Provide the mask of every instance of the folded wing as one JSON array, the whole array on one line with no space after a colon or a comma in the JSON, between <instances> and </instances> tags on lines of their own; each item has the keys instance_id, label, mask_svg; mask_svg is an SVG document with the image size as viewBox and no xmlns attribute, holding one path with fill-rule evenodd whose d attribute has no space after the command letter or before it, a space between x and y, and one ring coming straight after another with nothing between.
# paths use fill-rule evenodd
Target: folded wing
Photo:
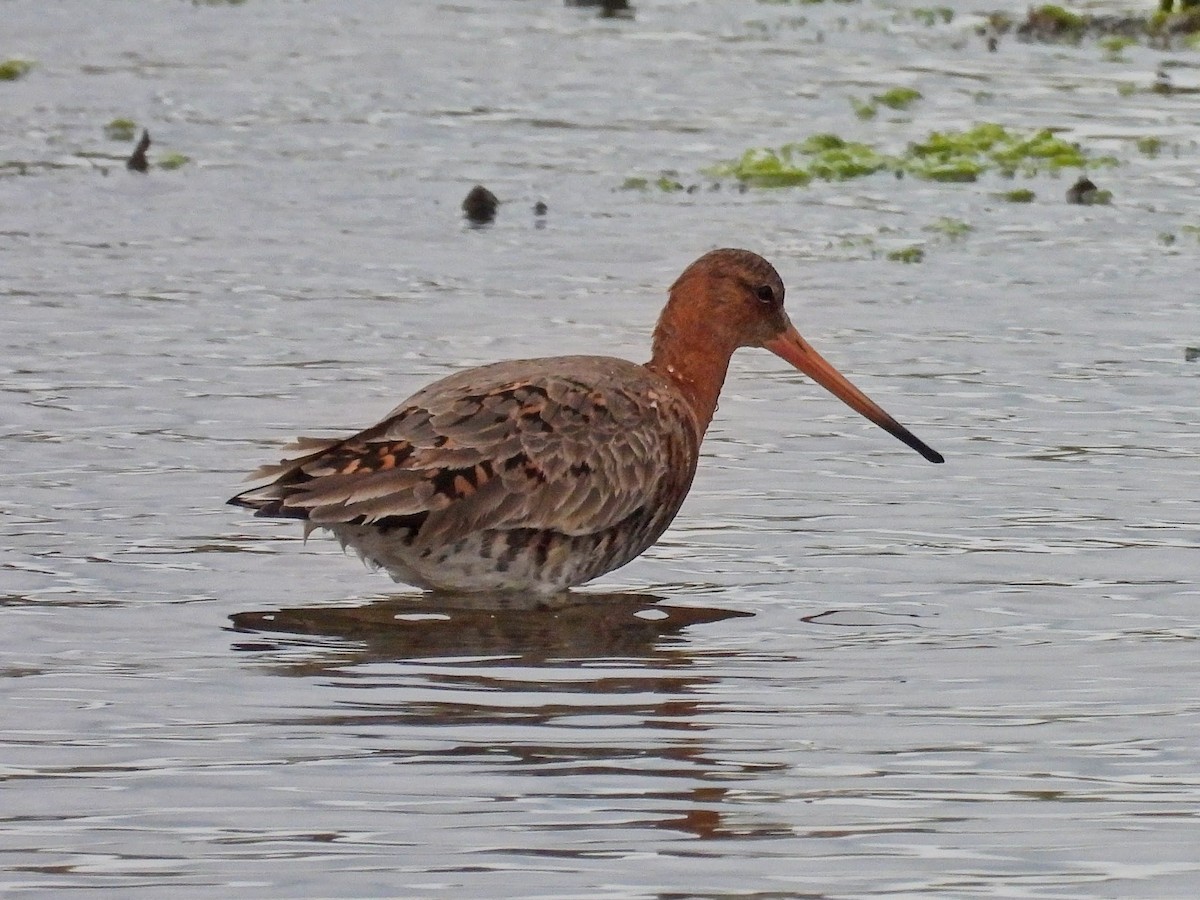
<instances>
[{"instance_id":1,"label":"folded wing","mask_svg":"<svg viewBox=\"0 0 1200 900\"><path fill-rule=\"evenodd\" d=\"M410 527L452 535L487 529L546 529L569 535L595 533L614 526L644 507L661 501L662 492L685 477L689 483L695 463L695 426L689 410L662 391L655 375L632 363L597 356L504 362L450 376L418 392L377 425L344 440L301 439L291 447L301 454L258 470L251 478L272 478L270 483L239 494L229 502L255 509L258 515L304 519L313 527L346 524ZM659 416L646 416L646 405L656 408Z\"/></svg>"}]
</instances>

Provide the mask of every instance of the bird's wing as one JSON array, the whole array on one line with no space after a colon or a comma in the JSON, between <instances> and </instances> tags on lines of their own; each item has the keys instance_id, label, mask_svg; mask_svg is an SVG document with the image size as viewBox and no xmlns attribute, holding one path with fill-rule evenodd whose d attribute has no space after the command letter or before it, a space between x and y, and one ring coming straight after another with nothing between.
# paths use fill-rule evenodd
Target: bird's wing
<instances>
[{"instance_id":1,"label":"bird's wing","mask_svg":"<svg viewBox=\"0 0 1200 900\"><path fill-rule=\"evenodd\" d=\"M438 529L455 535L486 528L552 529L567 534L591 533L613 526L660 496L665 484L691 479L698 440L689 409L658 377L631 363L595 357L571 357L497 364L448 377L421 390L376 426L339 442L303 439L294 446L304 454L261 469L251 477L274 479L270 484L240 494L230 502L255 508L260 515L302 518L313 525L419 523L435 515Z\"/></svg>"}]
</instances>

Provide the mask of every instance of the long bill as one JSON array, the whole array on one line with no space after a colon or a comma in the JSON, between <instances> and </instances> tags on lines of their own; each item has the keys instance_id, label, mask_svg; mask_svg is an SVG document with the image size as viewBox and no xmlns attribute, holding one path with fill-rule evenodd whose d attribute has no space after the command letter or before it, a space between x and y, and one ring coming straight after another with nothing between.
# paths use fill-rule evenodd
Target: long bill
<instances>
[{"instance_id":1,"label":"long bill","mask_svg":"<svg viewBox=\"0 0 1200 900\"><path fill-rule=\"evenodd\" d=\"M944 457L919 439L856 387L804 340L791 323L778 337L764 343L765 347L814 380L863 416L918 452L927 460L934 463L944 463Z\"/></svg>"}]
</instances>

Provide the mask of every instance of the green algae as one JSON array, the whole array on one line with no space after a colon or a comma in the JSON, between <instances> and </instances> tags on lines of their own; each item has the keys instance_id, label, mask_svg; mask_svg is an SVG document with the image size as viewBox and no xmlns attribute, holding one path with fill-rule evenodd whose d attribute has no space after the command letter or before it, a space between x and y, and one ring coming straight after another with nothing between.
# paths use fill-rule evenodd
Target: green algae
<instances>
[{"instance_id":1,"label":"green algae","mask_svg":"<svg viewBox=\"0 0 1200 900\"><path fill-rule=\"evenodd\" d=\"M816 134L801 142L786 144L779 148L753 148L744 152L739 159L714 167L709 174L733 177L745 184L761 187L805 186L814 180L841 181L887 171L900 175L907 174L925 180L945 182L972 182L988 171L1007 176L1029 176L1071 168L1084 168L1117 164L1115 158L1090 156L1077 144L1064 140L1048 128L1030 132L1009 129L994 123L983 123L961 131L936 131L911 144L899 155L884 154L867 143L846 140L834 134Z\"/></svg>"},{"instance_id":2,"label":"green algae","mask_svg":"<svg viewBox=\"0 0 1200 900\"><path fill-rule=\"evenodd\" d=\"M868 101L863 101L856 97L852 97L850 101L856 115L861 119L869 119L874 118L880 105L895 110L906 110L923 97L920 91L906 87L895 87L881 93L873 95Z\"/></svg>"},{"instance_id":3,"label":"green algae","mask_svg":"<svg viewBox=\"0 0 1200 900\"><path fill-rule=\"evenodd\" d=\"M975 227L964 221L950 217L941 217L929 225L925 226L922 230L940 235L952 241L963 240Z\"/></svg>"},{"instance_id":4,"label":"green algae","mask_svg":"<svg viewBox=\"0 0 1200 900\"><path fill-rule=\"evenodd\" d=\"M953 21L955 13L952 8L945 6L936 6L927 8L917 8L911 11L911 17L929 28L938 24L948 24Z\"/></svg>"},{"instance_id":5,"label":"green algae","mask_svg":"<svg viewBox=\"0 0 1200 900\"><path fill-rule=\"evenodd\" d=\"M923 262L925 255L925 251L920 245L911 245L906 247L893 250L888 252L886 256L887 260L909 264L913 264Z\"/></svg>"},{"instance_id":6,"label":"green algae","mask_svg":"<svg viewBox=\"0 0 1200 900\"><path fill-rule=\"evenodd\" d=\"M1032 34L1048 40L1079 40L1086 30L1087 22L1084 16L1072 12L1059 5L1047 4L1029 10L1024 27Z\"/></svg>"},{"instance_id":7,"label":"green algae","mask_svg":"<svg viewBox=\"0 0 1200 900\"><path fill-rule=\"evenodd\" d=\"M1145 136L1137 139L1136 144L1138 151L1147 157L1154 158L1158 156L1162 151L1163 143L1160 138L1153 136Z\"/></svg>"},{"instance_id":8,"label":"green algae","mask_svg":"<svg viewBox=\"0 0 1200 900\"><path fill-rule=\"evenodd\" d=\"M26 76L33 67L33 63L27 60L14 58L0 62L0 81L16 81Z\"/></svg>"},{"instance_id":9,"label":"green algae","mask_svg":"<svg viewBox=\"0 0 1200 900\"><path fill-rule=\"evenodd\" d=\"M873 95L872 99L878 103L893 109L900 110L908 109L915 102L923 97L920 91L907 87L894 87L880 94Z\"/></svg>"},{"instance_id":10,"label":"green algae","mask_svg":"<svg viewBox=\"0 0 1200 900\"><path fill-rule=\"evenodd\" d=\"M1138 43L1134 38L1123 35L1110 35L1102 38L1098 41L1100 48L1104 51L1106 59L1111 62L1125 62L1126 58L1122 54L1125 49Z\"/></svg>"},{"instance_id":11,"label":"green algae","mask_svg":"<svg viewBox=\"0 0 1200 900\"><path fill-rule=\"evenodd\" d=\"M176 152L172 152L165 155L156 162L157 167L164 170L172 170L177 169L191 162L191 158L181 153Z\"/></svg>"},{"instance_id":12,"label":"green algae","mask_svg":"<svg viewBox=\"0 0 1200 900\"><path fill-rule=\"evenodd\" d=\"M1030 176L1046 171L1054 172L1066 168L1084 168L1097 165L1115 165L1117 161L1109 157L1091 158L1076 144L1058 137L1049 129L1027 132L1011 130L994 123L984 123L960 132L933 132L923 141L911 144L908 151L906 170L920 177L944 180L947 174L952 176L949 180L975 180L966 177L973 172L976 177L984 171L994 170L1009 177L1018 174Z\"/></svg>"},{"instance_id":13,"label":"green algae","mask_svg":"<svg viewBox=\"0 0 1200 900\"><path fill-rule=\"evenodd\" d=\"M1034 191L1024 188L1020 188L998 193L999 198L1012 203L1032 203L1036 196Z\"/></svg>"},{"instance_id":14,"label":"green algae","mask_svg":"<svg viewBox=\"0 0 1200 900\"><path fill-rule=\"evenodd\" d=\"M802 142L785 144L777 150L766 148L747 150L740 159L714 170L715 175L731 175L744 183L762 187L804 186L815 179L830 181L841 181L873 174L889 167L890 160L865 143L847 141L834 134L820 133L809 137Z\"/></svg>"},{"instance_id":15,"label":"green algae","mask_svg":"<svg viewBox=\"0 0 1200 900\"><path fill-rule=\"evenodd\" d=\"M125 142L133 140L137 133L137 124L133 120L126 118L115 118L105 125L103 129L106 137L111 140Z\"/></svg>"},{"instance_id":16,"label":"green algae","mask_svg":"<svg viewBox=\"0 0 1200 900\"><path fill-rule=\"evenodd\" d=\"M642 176L631 176L626 178L619 187L620 190L647 192L654 188L663 193L675 193L688 190L683 183L678 180L672 173L662 175L654 179Z\"/></svg>"},{"instance_id":17,"label":"green algae","mask_svg":"<svg viewBox=\"0 0 1200 900\"><path fill-rule=\"evenodd\" d=\"M1077 13L1058 5L1044 5L1030 8L1024 20L1017 24L1007 13L994 13L989 16L989 23L998 35L1014 29L1018 39L1047 43L1080 44L1085 38L1096 39L1109 61L1124 61L1121 52L1127 47L1141 42L1162 49L1177 43L1188 46L1200 31L1200 0L1182 0L1177 11L1172 0L1162 0L1157 10L1145 13Z\"/></svg>"}]
</instances>

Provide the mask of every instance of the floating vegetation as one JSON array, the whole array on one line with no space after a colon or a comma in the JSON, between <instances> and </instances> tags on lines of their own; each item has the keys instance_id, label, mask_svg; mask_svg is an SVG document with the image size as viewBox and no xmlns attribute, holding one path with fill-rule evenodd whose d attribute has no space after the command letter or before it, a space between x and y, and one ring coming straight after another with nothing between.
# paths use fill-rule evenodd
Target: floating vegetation
<instances>
[{"instance_id":1,"label":"floating vegetation","mask_svg":"<svg viewBox=\"0 0 1200 900\"><path fill-rule=\"evenodd\" d=\"M945 6L938 6L929 8L919 8L912 10L911 15L913 19L929 27L939 24L949 24L953 19L955 14L952 8Z\"/></svg>"},{"instance_id":2,"label":"floating vegetation","mask_svg":"<svg viewBox=\"0 0 1200 900\"><path fill-rule=\"evenodd\" d=\"M858 117L864 119L871 119L876 115L878 107L883 106L896 110L906 110L923 96L920 91L906 87L894 87L880 94L872 95L869 101L862 101L857 98L852 97L850 101Z\"/></svg>"},{"instance_id":3,"label":"floating vegetation","mask_svg":"<svg viewBox=\"0 0 1200 900\"><path fill-rule=\"evenodd\" d=\"M157 167L164 170L172 170L177 169L191 162L191 158L179 152L172 152L166 154L157 161Z\"/></svg>"},{"instance_id":4,"label":"floating vegetation","mask_svg":"<svg viewBox=\"0 0 1200 900\"><path fill-rule=\"evenodd\" d=\"M14 58L0 62L0 81L15 81L24 77L33 67L33 63L27 60Z\"/></svg>"},{"instance_id":5,"label":"floating vegetation","mask_svg":"<svg viewBox=\"0 0 1200 900\"><path fill-rule=\"evenodd\" d=\"M925 255L925 251L920 245L911 245L906 247L893 250L887 253L886 258L891 261L901 262L907 264L913 264L923 262Z\"/></svg>"},{"instance_id":6,"label":"floating vegetation","mask_svg":"<svg viewBox=\"0 0 1200 900\"><path fill-rule=\"evenodd\" d=\"M812 136L800 143L789 143L778 149L748 149L739 160L712 170L715 175L730 175L744 183L762 187L781 187L806 185L814 179L840 181L872 174L890 167L894 162L866 144L844 140L836 135L825 133Z\"/></svg>"},{"instance_id":7,"label":"floating vegetation","mask_svg":"<svg viewBox=\"0 0 1200 900\"><path fill-rule=\"evenodd\" d=\"M1083 16L1069 11L1060 5L1046 4L1039 7L1030 8L1026 19L1018 28L1017 33L1019 37L1049 42L1078 42L1083 35L1086 28L1086 22Z\"/></svg>"},{"instance_id":8,"label":"floating vegetation","mask_svg":"<svg viewBox=\"0 0 1200 900\"><path fill-rule=\"evenodd\" d=\"M901 155L884 155L868 144L845 140L834 134L817 134L799 143L789 143L778 149L748 149L739 159L713 168L710 174L733 177L745 184L761 187L805 186L814 180L840 181L885 171L911 175L927 180L949 182L972 182L985 172L994 171L1007 176L1019 175L1032 176L1046 171L1118 164L1112 157L1091 157L1078 145L1062 139L1048 129L1031 132L1013 131L995 123L983 123L961 132L933 132L921 141L911 143Z\"/></svg>"},{"instance_id":9,"label":"floating vegetation","mask_svg":"<svg viewBox=\"0 0 1200 900\"><path fill-rule=\"evenodd\" d=\"M997 196L1005 201L1015 203L1032 203L1036 196L1035 192L1029 189L1023 188L1019 188L999 193Z\"/></svg>"},{"instance_id":10,"label":"floating vegetation","mask_svg":"<svg viewBox=\"0 0 1200 900\"><path fill-rule=\"evenodd\" d=\"M1153 136L1145 136L1137 139L1136 144L1138 151L1144 155L1151 158L1157 157L1162 152L1163 143L1160 138Z\"/></svg>"},{"instance_id":11,"label":"floating vegetation","mask_svg":"<svg viewBox=\"0 0 1200 900\"><path fill-rule=\"evenodd\" d=\"M1134 38L1122 35L1110 35L1103 37L1099 40L1099 45L1104 52L1107 60L1114 62L1121 62L1126 60L1121 53L1127 48L1138 43Z\"/></svg>"},{"instance_id":12,"label":"floating vegetation","mask_svg":"<svg viewBox=\"0 0 1200 900\"><path fill-rule=\"evenodd\" d=\"M852 96L849 101L857 117L864 120L873 119L876 115L878 110L875 104L868 101L863 101L856 97Z\"/></svg>"},{"instance_id":13,"label":"floating vegetation","mask_svg":"<svg viewBox=\"0 0 1200 900\"><path fill-rule=\"evenodd\" d=\"M873 95L872 99L878 103L897 110L907 109L916 101L923 98L921 92L915 89L906 87L894 87L878 95Z\"/></svg>"},{"instance_id":14,"label":"floating vegetation","mask_svg":"<svg viewBox=\"0 0 1200 900\"><path fill-rule=\"evenodd\" d=\"M673 172L661 175L655 179L639 176L627 177L619 187L620 190L644 191L655 189L665 193L672 193L684 191L694 193L698 186L694 185L687 187L675 177Z\"/></svg>"},{"instance_id":15,"label":"floating vegetation","mask_svg":"<svg viewBox=\"0 0 1200 900\"><path fill-rule=\"evenodd\" d=\"M125 118L115 118L105 125L103 130L106 137L111 140L125 142L132 141L137 132L137 125L133 120Z\"/></svg>"},{"instance_id":16,"label":"floating vegetation","mask_svg":"<svg viewBox=\"0 0 1200 900\"><path fill-rule=\"evenodd\" d=\"M1113 196L1111 191L1100 189L1090 179L1081 176L1066 192L1066 199L1068 203L1082 205L1107 205L1111 204Z\"/></svg>"},{"instance_id":17,"label":"floating vegetation","mask_svg":"<svg viewBox=\"0 0 1200 900\"><path fill-rule=\"evenodd\" d=\"M993 12L980 31L999 36L1014 30L1019 40L1038 42L1079 44L1085 38L1099 40L1110 59L1120 59L1120 51L1142 40L1163 48L1178 37L1187 45L1194 36L1200 35L1200 0L1181 0L1178 12L1170 0L1160 0L1159 10L1149 13L1124 15L1077 13L1053 3L1029 8L1023 21L1018 23L1006 12Z\"/></svg>"},{"instance_id":18,"label":"floating vegetation","mask_svg":"<svg viewBox=\"0 0 1200 900\"><path fill-rule=\"evenodd\" d=\"M766 5L816 5L826 2L826 0L758 0L759 3ZM858 0L830 0L830 2L842 4L848 4L856 2Z\"/></svg>"},{"instance_id":19,"label":"floating vegetation","mask_svg":"<svg viewBox=\"0 0 1200 900\"><path fill-rule=\"evenodd\" d=\"M1022 174L1032 176L1044 170L1057 171L1066 168L1085 168L1090 165L1116 165L1117 161L1110 157L1090 157L1076 144L1058 137L1049 128L1030 133L1015 131L994 123L983 123L961 132L934 132L924 141L910 145L906 158L905 170L919 176L937 180L964 180L960 176L977 169L976 176L983 171L994 169L1005 175Z\"/></svg>"},{"instance_id":20,"label":"floating vegetation","mask_svg":"<svg viewBox=\"0 0 1200 900\"><path fill-rule=\"evenodd\" d=\"M923 230L941 235L953 241L965 238L975 228L967 222L950 217L942 217L929 225L925 226Z\"/></svg>"}]
</instances>

